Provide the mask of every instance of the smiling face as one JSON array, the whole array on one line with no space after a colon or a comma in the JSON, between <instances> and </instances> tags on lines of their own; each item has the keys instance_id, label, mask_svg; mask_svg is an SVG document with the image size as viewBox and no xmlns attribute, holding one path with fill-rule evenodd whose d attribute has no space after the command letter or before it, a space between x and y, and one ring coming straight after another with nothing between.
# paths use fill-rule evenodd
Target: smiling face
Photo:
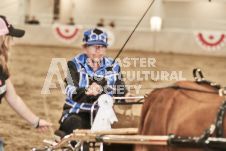
<instances>
[{"instance_id":1,"label":"smiling face","mask_svg":"<svg viewBox=\"0 0 226 151\"><path fill-rule=\"evenodd\" d=\"M94 45L84 45L83 48L84 53L86 54L88 59L94 63L100 63L103 58L105 55L106 49L107 47L103 45L96 44Z\"/></svg>"}]
</instances>

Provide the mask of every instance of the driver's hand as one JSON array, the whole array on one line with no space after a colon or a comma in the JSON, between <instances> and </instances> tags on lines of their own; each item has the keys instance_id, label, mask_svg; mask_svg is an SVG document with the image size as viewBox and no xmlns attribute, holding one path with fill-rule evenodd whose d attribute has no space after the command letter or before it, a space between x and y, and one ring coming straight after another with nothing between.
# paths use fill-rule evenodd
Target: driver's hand
<instances>
[{"instance_id":1,"label":"driver's hand","mask_svg":"<svg viewBox=\"0 0 226 151\"><path fill-rule=\"evenodd\" d=\"M92 84L88 89L86 93L88 96L93 95L93 96L97 96L99 94L103 91L102 87L95 82L92 83Z\"/></svg>"},{"instance_id":2,"label":"driver's hand","mask_svg":"<svg viewBox=\"0 0 226 151\"><path fill-rule=\"evenodd\" d=\"M125 102L135 102L135 99L125 99ZM128 93L127 94L126 92L125 97L133 97L135 95Z\"/></svg>"}]
</instances>

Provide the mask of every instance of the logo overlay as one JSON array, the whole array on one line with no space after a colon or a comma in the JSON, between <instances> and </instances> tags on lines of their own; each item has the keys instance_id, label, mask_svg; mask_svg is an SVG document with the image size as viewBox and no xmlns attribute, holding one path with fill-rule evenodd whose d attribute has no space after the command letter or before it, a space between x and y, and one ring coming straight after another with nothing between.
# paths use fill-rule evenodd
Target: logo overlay
<instances>
[{"instance_id":1,"label":"logo overlay","mask_svg":"<svg viewBox=\"0 0 226 151\"><path fill-rule=\"evenodd\" d=\"M142 89L142 85L141 84L139 85L135 83L139 83L145 82L145 83L153 81L172 81L174 80L179 81L183 81L187 79L183 77L182 72L183 71L172 71L170 72L162 70L161 71L155 70L153 69L157 68L156 63L156 59L154 58L129 58L127 57L123 59L115 59L123 70L122 69L119 75L118 73L118 79L121 80L125 81L125 83L129 82L130 83L134 83L133 85L127 85L126 83L126 87L130 92L130 88L136 91L136 94L139 94L141 89ZM65 89L64 80L61 75L62 75L61 70L59 68L58 64L60 63L63 69L63 75L67 77L68 83L72 83L73 84L72 78L69 77L71 76L67 76L67 66L67 62L65 58L52 58L51 64L50 64L48 72L42 89L41 94L51 94L50 89L51 88L57 88L56 84L59 84L61 89L62 93L65 94ZM110 87L108 86L102 87L102 90L107 93L109 89L114 90L118 95L125 86L123 85L116 85L118 86ZM52 83L53 75L57 75L58 83ZM99 81L104 80L102 79L106 77L101 76L103 77L96 77L95 81ZM137 71L132 70L130 70L135 68L139 70L135 70ZM100 63L99 66L102 66L102 63ZM87 63L89 62L87 59ZM108 71L111 72L113 71Z\"/></svg>"}]
</instances>

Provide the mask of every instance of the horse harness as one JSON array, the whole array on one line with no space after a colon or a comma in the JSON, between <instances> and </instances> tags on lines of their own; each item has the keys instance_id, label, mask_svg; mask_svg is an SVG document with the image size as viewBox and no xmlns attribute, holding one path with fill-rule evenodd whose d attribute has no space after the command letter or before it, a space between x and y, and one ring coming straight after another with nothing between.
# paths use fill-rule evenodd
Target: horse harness
<instances>
[{"instance_id":1,"label":"horse harness","mask_svg":"<svg viewBox=\"0 0 226 151\"><path fill-rule=\"evenodd\" d=\"M218 110L218 112L216 116L215 121L211 126L204 131L203 135L196 140L196 142L199 146L201 144L206 150L210 150L209 149L205 144L207 144L205 142L208 138L213 136L214 132L215 132L217 138L223 138L224 136L224 119L226 111L226 99L222 102L222 103ZM202 73L200 69L199 70L198 68L193 70L193 75L195 79L195 82L199 84L206 84L215 88L218 89L218 93L217 91L207 91L203 90L195 89L184 87L182 87L178 85L171 85L167 86L155 87L152 89L172 88L175 89L182 89L190 91L194 91L204 93L218 94L220 96L225 96L225 99L226 97L226 87L222 87L214 82L206 81L204 78ZM183 144L183 141L187 140L189 141L189 139L185 138L185 140L182 139L184 138L178 138L172 135L172 139L170 140L173 142L167 142L170 144L175 144L175 142ZM128 103L117 103L116 105L122 104L123 105ZM194 140L191 139L190 141L192 141L190 143L193 143ZM136 102L131 103L134 104L140 101L140 100ZM196 73L200 74L199 75L199 77L198 77Z\"/></svg>"},{"instance_id":2,"label":"horse harness","mask_svg":"<svg viewBox=\"0 0 226 151\"><path fill-rule=\"evenodd\" d=\"M226 109L226 99L222 102L222 103L218 110L218 111L214 124L210 126L210 128L205 131L203 135L207 135L212 136L215 130L216 136L217 137L224 137L224 128L223 126ZM205 80L203 75L200 69L197 69L199 68L193 70L193 75L197 83L201 83L209 85L214 87L218 89L219 91L214 93L218 93L220 97L221 96L225 96L225 99L226 97L226 87L222 87L214 82L207 81ZM198 78L196 74L198 71L200 78ZM212 93L214 92L210 92L208 93Z\"/></svg>"},{"instance_id":3,"label":"horse harness","mask_svg":"<svg viewBox=\"0 0 226 151\"><path fill-rule=\"evenodd\" d=\"M208 128L205 130L201 137L199 137L196 139L183 138L179 137L175 137L174 135L170 135L172 138L168 143L174 146L173 144L178 144L180 145L176 145L177 147L179 146L183 146L183 142L187 142L188 146L194 145L196 145L192 147L202 147L206 150L208 151L211 149L205 144L209 144L205 141L208 141L208 138L212 137L215 131L215 133L217 138L219 138L218 140L219 142L219 139L224 137L224 120L226 109L226 99L222 102L222 103L218 110L214 124L213 124ZM194 89L187 88L185 87L181 87L176 85L172 86L170 86L168 87L179 89L185 89L185 90L201 92L206 93L219 94L219 96L225 96L225 99L226 97L226 87L222 87L214 82L206 81L204 78L202 73L200 69L194 69L193 72L194 77L197 83L202 84L206 84L214 87L218 89L219 90L218 92L214 91L206 91ZM225 149L223 143L224 142L218 143L217 144L218 147L214 146L211 147L218 149L217 148L221 150L222 148L223 150ZM199 79L196 75L196 72L198 72L200 77Z\"/></svg>"},{"instance_id":4,"label":"horse harness","mask_svg":"<svg viewBox=\"0 0 226 151\"><path fill-rule=\"evenodd\" d=\"M205 141L207 141L208 138L213 136L214 132L215 132L217 138L223 138L224 136L224 119L226 111L226 99L222 102L222 103L218 110L214 123L208 128L205 130L201 137L197 138L195 141L200 148L200 145L207 150L209 150L208 146L204 145L206 144ZM185 90L198 92L202 93L206 93L217 94L220 96L225 96L225 99L226 97L226 87L222 87L214 82L206 81L204 78L202 73L200 69L194 69L193 71L193 75L195 79L195 82L199 84L205 84L213 87L219 90L217 91L208 91L196 89L188 88L189 87L184 87L177 85L172 85L164 86L149 88L150 89L161 89L166 88L181 89ZM185 140L188 141L189 145L190 145L195 142L191 142L195 140L192 139L184 138L178 138L173 135L170 135L172 138L170 142L167 142L173 146L175 146L172 144L183 144ZM135 102L117 102L113 104L116 105L128 105L137 104L141 104L144 102L140 102L142 99ZM199 77L198 77L196 73L200 74L199 75ZM145 94L144 99L146 96Z\"/></svg>"}]
</instances>

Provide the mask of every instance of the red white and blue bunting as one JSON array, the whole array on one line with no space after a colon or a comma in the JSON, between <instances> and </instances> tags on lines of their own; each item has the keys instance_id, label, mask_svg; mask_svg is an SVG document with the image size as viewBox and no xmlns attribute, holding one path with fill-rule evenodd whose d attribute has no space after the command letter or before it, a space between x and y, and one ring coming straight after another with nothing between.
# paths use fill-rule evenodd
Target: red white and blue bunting
<instances>
[{"instance_id":1,"label":"red white and blue bunting","mask_svg":"<svg viewBox=\"0 0 226 151\"><path fill-rule=\"evenodd\" d=\"M54 36L60 41L67 44L73 43L78 37L82 28L80 27L82 26L72 25L65 25L57 23L55 23L52 28L53 30Z\"/></svg>"},{"instance_id":2,"label":"red white and blue bunting","mask_svg":"<svg viewBox=\"0 0 226 151\"><path fill-rule=\"evenodd\" d=\"M214 51L219 50L223 47L226 42L226 36L225 32L219 31L197 31L199 32L195 32L196 40L200 47L205 50L210 51Z\"/></svg>"}]
</instances>

